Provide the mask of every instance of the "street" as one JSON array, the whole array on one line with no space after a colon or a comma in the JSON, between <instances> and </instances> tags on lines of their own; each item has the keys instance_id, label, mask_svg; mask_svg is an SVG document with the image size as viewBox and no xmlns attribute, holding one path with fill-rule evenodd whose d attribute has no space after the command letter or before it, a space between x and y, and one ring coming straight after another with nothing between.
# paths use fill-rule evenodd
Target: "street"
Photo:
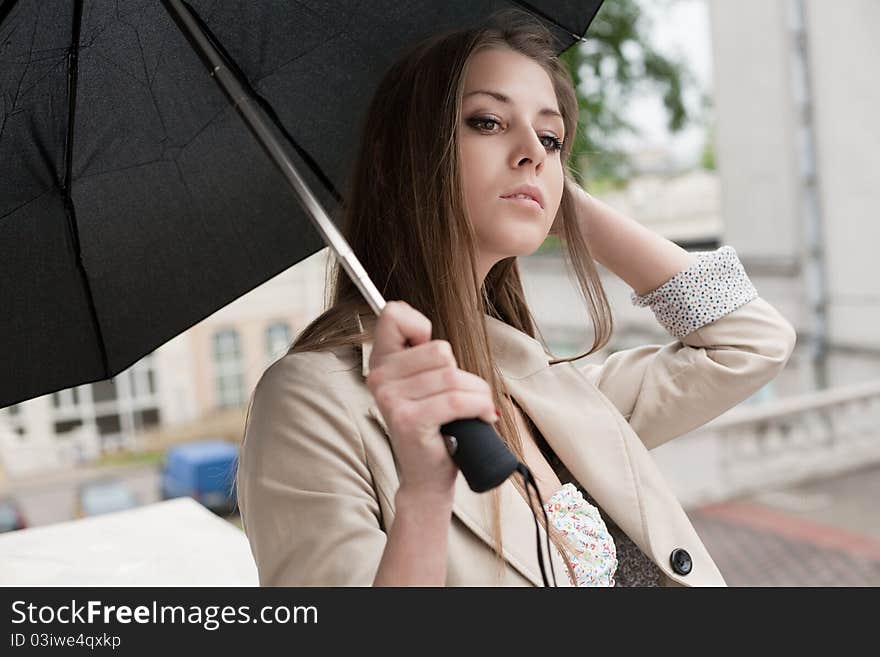
<instances>
[{"instance_id":1,"label":"street","mask_svg":"<svg viewBox=\"0 0 880 657\"><path fill-rule=\"evenodd\" d=\"M134 465L109 468L86 468L31 478L27 482L16 485L12 491L14 497L18 502L29 527L51 524L74 519L77 487L83 483L108 476L124 480L131 486L141 504L149 504L160 500L159 483L159 471L157 465Z\"/></svg>"},{"instance_id":2,"label":"street","mask_svg":"<svg viewBox=\"0 0 880 657\"><path fill-rule=\"evenodd\" d=\"M880 586L880 513L877 509L877 501L880 497L880 468L876 465L839 476L744 497L691 510L688 514L698 533L730 586Z\"/></svg>"},{"instance_id":3,"label":"street","mask_svg":"<svg viewBox=\"0 0 880 657\"><path fill-rule=\"evenodd\" d=\"M875 505L880 496L880 466L872 466L827 479L772 490L687 510L687 514L729 586L880 586L880 514ZM33 478L13 490L30 527L66 521L74 518L76 488L84 482L110 475L124 480L135 490L141 505L159 501L159 473L157 465L130 465L111 468L89 468ZM225 518L241 529L238 514Z\"/></svg>"}]
</instances>

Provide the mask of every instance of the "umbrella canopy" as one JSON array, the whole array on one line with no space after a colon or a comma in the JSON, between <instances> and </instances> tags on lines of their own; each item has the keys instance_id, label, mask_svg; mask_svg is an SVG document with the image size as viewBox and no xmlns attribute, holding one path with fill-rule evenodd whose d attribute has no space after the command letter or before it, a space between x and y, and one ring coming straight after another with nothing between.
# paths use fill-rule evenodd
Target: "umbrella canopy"
<instances>
[{"instance_id":1,"label":"umbrella canopy","mask_svg":"<svg viewBox=\"0 0 880 657\"><path fill-rule=\"evenodd\" d=\"M288 184L237 115L163 5L155 0L47 2L36 0L7 0L0 8L0 332L0 407L70 387L112 377L184 330L325 246ZM602 0L560 0L530 3L480 2L317 2L273 3L194 0L190 5L264 101L304 180L331 217L337 209L350 155L355 151L359 122L383 73L404 47L432 33L479 23L496 10L514 3L544 19L562 52L584 34Z\"/></svg>"}]
</instances>

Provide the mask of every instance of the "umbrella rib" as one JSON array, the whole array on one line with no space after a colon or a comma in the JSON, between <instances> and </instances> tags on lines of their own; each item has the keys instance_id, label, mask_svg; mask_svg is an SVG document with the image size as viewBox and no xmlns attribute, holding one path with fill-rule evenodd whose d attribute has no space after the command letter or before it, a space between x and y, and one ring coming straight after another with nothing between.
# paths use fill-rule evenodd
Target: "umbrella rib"
<instances>
[{"instance_id":1,"label":"umbrella rib","mask_svg":"<svg viewBox=\"0 0 880 657\"><path fill-rule=\"evenodd\" d=\"M183 2L187 9L204 33L207 38L225 61L230 72L237 77L240 83L251 97L263 110L279 132L295 150L319 181L331 195L337 203L342 203L342 197L331 179L327 176L311 154L293 137L281 121L273 106L263 96L259 94L238 64L225 48L198 13L188 3Z\"/></svg>"},{"instance_id":2,"label":"umbrella rib","mask_svg":"<svg viewBox=\"0 0 880 657\"><path fill-rule=\"evenodd\" d=\"M72 198L72 159L76 102L79 44L82 19L83 0L76 0L74 8L72 44L69 54L68 83L68 123L65 142L65 170L63 186L63 200L67 218L67 228L73 244L77 269L86 292L89 310L101 354L103 378L110 376L107 355L100 323L99 323L89 280L83 264L75 210Z\"/></svg>"}]
</instances>

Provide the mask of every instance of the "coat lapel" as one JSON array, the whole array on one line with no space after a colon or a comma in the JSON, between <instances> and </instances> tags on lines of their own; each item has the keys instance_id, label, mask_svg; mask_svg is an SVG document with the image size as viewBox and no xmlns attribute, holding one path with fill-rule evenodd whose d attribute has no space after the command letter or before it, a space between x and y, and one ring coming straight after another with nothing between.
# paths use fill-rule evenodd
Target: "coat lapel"
<instances>
[{"instance_id":1,"label":"coat lapel","mask_svg":"<svg viewBox=\"0 0 880 657\"><path fill-rule=\"evenodd\" d=\"M551 447L571 473L621 529L647 554L651 554L634 471L610 402L570 363L550 364L552 359L540 342L498 319L485 315L491 350L509 393L530 417ZM502 503L503 555L508 562L537 586L543 586L537 558L534 516L509 479L501 485ZM453 513L480 538L492 547L491 496L471 491L463 476L459 475L456 485ZM559 586L569 586L565 565L555 547L551 543L553 563ZM366 340L361 347L361 366L363 377L367 376L372 343ZM368 411L388 437L388 428L377 406L373 403ZM375 315L361 315L362 327L375 323ZM546 552L545 531L540 527L541 545Z\"/></svg>"}]
</instances>

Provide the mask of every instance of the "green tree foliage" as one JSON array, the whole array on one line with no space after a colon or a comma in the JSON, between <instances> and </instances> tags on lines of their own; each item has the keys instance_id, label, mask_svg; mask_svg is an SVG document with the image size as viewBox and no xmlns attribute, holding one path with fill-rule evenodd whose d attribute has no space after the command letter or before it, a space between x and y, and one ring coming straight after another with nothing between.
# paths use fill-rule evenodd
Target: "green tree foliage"
<instances>
[{"instance_id":1,"label":"green tree foliage","mask_svg":"<svg viewBox=\"0 0 880 657\"><path fill-rule=\"evenodd\" d=\"M692 119L683 100L684 85L695 83L695 79L684 60L669 58L655 50L649 40L651 24L636 0L605 0L586 35L587 42L569 48L561 57L570 70L577 89L580 115L572 158L572 168L579 181L595 191L620 184L631 176L632 168L626 154L615 143L617 137L623 133L638 134L638 129L624 118L623 112L634 92L649 88L661 94L670 132L678 132Z\"/></svg>"}]
</instances>

